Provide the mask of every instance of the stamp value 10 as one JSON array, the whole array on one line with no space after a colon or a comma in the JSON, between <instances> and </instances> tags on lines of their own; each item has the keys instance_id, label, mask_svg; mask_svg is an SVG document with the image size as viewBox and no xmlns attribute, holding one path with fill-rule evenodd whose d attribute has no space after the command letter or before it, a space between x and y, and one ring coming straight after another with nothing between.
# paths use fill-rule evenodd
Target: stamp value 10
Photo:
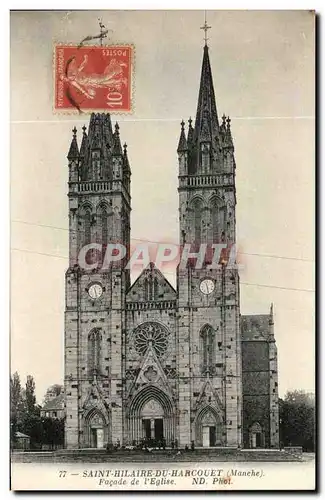
<instances>
[{"instance_id":1,"label":"stamp value 10","mask_svg":"<svg viewBox=\"0 0 325 500\"><path fill-rule=\"evenodd\" d=\"M85 46L81 47L70 45L56 45L54 49L55 88L54 107L56 111L73 112L110 111L116 113L132 111L132 91L133 53L134 49L132 45L110 46Z\"/></svg>"}]
</instances>

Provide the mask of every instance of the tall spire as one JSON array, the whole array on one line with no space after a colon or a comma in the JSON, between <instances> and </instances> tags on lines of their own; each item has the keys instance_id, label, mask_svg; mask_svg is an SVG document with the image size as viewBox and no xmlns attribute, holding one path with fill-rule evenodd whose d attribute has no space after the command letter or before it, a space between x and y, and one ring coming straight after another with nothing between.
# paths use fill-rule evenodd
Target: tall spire
<instances>
[{"instance_id":1,"label":"tall spire","mask_svg":"<svg viewBox=\"0 0 325 500\"><path fill-rule=\"evenodd\" d=\"M195 137L203 140L207 139L208 140L212 137L218 135L219 125L214 90L212 75L209 57L209 50L207 44L204 47L200 84L197 110L195 124ZM209 137L204 137L209 131Z\"/></svg>"}]
</instances>

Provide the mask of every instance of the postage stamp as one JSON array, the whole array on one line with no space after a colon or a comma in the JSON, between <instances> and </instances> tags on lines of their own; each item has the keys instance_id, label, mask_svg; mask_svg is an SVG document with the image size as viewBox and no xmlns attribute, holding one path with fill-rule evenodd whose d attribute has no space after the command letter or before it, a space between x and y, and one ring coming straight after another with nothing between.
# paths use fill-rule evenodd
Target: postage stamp
<instances>
[{"instance_id":1,"label":"postage stamp","mask_svg":"<svg viewBox=\"0 0 325 500\"><path fill-rule=\"evenodd\" d=\"M74 112L89 111L110 111L116 113L122 112L127 113L132 111L132 72L134 47L130 45L101 46L55 45L54 60L55 99L54 106L55 111Z\"/></svg>"}]
</instances>

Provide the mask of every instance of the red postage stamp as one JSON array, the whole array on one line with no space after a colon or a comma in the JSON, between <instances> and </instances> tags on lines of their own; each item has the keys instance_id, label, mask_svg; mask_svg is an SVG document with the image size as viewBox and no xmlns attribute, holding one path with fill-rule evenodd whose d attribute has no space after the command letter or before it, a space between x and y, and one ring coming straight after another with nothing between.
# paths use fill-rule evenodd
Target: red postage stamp
<instances>
[{"instance_id":1,"label":"red postage stamp","mask_svg":"<svg viewBox=\"0 0 325 500\"><path fill-rule=\"evenodd\" d=\"M83 111L88 112L97 110L116 112L132 112L132 83L133 45L109 46L85 46L81 47L68 45L56 45L54 54L55 84L55 102L54 107L56 111Z\"/></svg>"}]
</instances>

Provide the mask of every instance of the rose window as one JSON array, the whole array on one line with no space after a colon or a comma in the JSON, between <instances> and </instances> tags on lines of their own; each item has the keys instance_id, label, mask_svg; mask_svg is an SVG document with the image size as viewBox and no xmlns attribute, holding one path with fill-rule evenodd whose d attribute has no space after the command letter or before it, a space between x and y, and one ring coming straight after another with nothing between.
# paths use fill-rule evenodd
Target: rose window
<instances>
[{"instance_id":1,"label":"rose window","mask_svg":"<svg viewBox=\"0 0 325 500\"><path fill-rule=\"evenodd\" d=\"M160 357L164 355L167 349L168 343L168 333L167 329L158 323L148 323L150 322L138 326L134 332L134 344L135 348L139 355L143 356L146 352L149 347L153 348L156 354Z\"/></svg>"}]
</instances>

